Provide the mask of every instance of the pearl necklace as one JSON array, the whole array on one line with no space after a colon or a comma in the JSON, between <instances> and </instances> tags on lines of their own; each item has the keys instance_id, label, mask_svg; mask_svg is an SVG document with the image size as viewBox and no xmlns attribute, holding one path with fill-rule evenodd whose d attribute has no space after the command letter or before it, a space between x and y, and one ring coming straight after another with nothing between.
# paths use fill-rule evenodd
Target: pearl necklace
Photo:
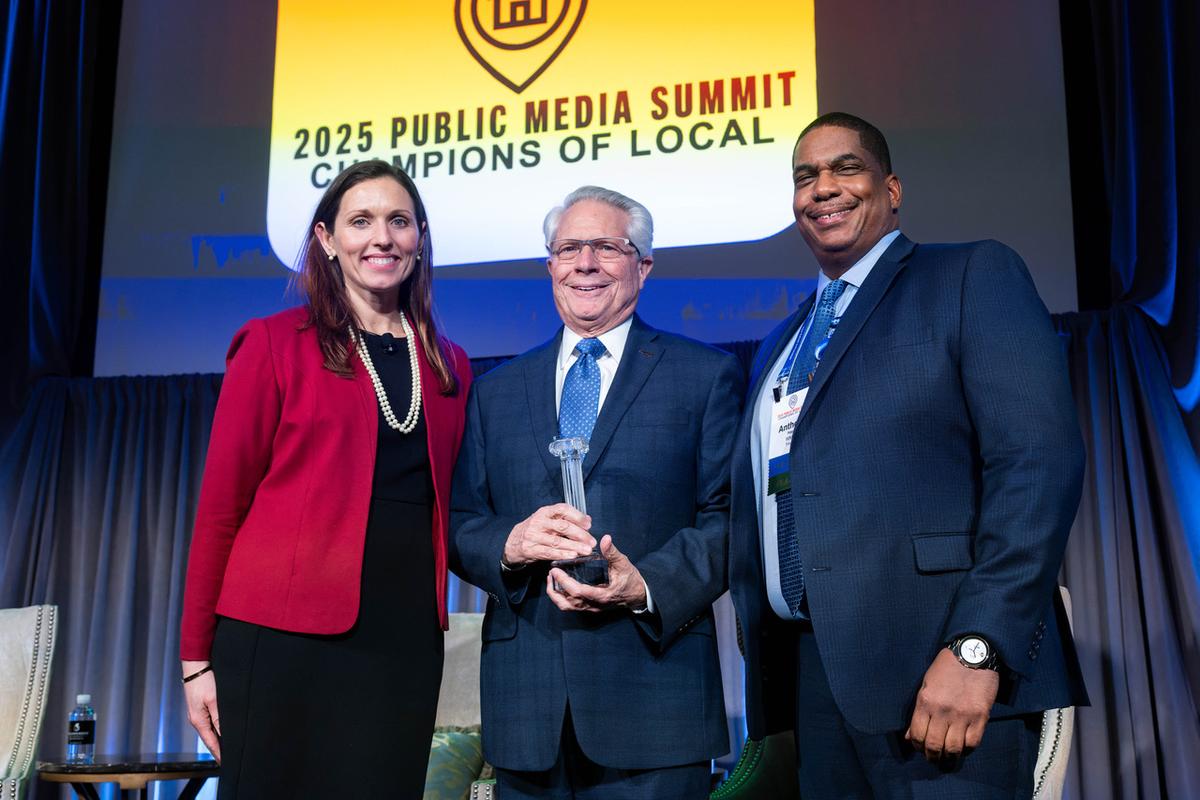
<instances>
[{"instance_id":1,"label":"pearl necklace","mask_svg":"<svg viewBox=\"0 0 1200 800\"><path fill-rule=\"evenodd\" d=\"M407 340L412 382L411 404L403 423L397 420L367 348L365 340L352 325L350 329L351 336L356 345L358 353L372 382L380 409L388 426L403 434L409 434L415 429L421 409L421 384L418 360L414 334L404 314L400 311L400 321Z\"/></svg>"}]
</instances>

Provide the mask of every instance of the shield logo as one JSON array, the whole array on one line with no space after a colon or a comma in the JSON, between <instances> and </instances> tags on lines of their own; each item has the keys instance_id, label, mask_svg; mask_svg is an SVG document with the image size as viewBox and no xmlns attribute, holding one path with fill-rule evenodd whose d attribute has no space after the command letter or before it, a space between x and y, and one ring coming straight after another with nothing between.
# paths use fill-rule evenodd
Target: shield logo
<instances>
[{"instance_id":1,"label":"shield logo","mask_svg":"<svg viewBox=\"0 0 1200 800\"><path fill-rule=\"evenodd\" d=\"M519 94L537 79L563 50L577 30L583 18L587 0L455 0L455 20L459 35L467 49L479 64L500 82Z\"/></svg>"}]
</instances>

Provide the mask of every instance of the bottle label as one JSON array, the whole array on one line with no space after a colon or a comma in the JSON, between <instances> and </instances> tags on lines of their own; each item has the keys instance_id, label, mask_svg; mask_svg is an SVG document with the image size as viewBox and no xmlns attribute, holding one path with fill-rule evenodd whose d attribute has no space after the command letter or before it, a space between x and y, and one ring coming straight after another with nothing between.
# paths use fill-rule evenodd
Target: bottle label
<instances>
[{"instance_id":1,"label":"bottle label","mask_svg":"<svg viewBox=\"0 0 1200 800\"><path fill-rule=\"evenodd\" d=\"M89 745L94 744L95 738L95 720L73 720L68 722L68 728L67 743L70 745Z\"/></svg>"}]
</instances>

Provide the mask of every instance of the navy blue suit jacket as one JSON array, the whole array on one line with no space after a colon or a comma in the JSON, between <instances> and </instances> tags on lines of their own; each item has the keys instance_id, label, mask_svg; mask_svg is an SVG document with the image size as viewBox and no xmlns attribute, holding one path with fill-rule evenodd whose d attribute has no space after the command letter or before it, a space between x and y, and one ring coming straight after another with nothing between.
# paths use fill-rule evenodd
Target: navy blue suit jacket
<instances>
[{"instance_id":1,"label":"navy blue suit jacket","mask_svg":"<svg viewBox=\"0 0 1200 800\"><path fill-rule=\"evenodd\" d=\"M852 301L823 356L795 427L790 460L791 482L808 603L818 646L838 708L855 728L870 733L905 730L924 674L942 646L962 633L980 633L994 644L1006 668L994 717L1087 702L1056 588L1056 577L1080 496L1084 458L1063 352L1025 267L1017 254L998 242L919 246L901 235L883 254ZM732 468L731 588L745 635L748 720L752 737L789 728L794 724L794 626L774 616L766 597L749 442L756 397L776 360L811 308L812 298L762 342L753 370L747 409L737 433Z\"/></svg>"},{"instance_id":2,"label":"navy blue suit jacket","mask_svg":"<svg viewBox=\"0 0 1200 800\"><path fill-rule=\"evenodd\" d=\"M734 357L689 339L654 330L634 317L622 358L596 423L584 469L586 497L596 539L606 532L638 568L652 591L656 614L635 616L626 608L594 613L562 612L545 596L546 564L502 574L499 560L512 527L542 506L563 501L560 465L547 449L557 432L555 373L561 333L547 343L495 369L474 383L468 402L466 428L452 489L450 565L460 576L488 592L481 667L482 727L485 757L494 765L515 770L545 770L555 761L568 700L579 745L593 761L613 768L652 768L702 761L729 751L722 688L711 604L726 588L730 450L745 385Z\"/></svg>"}]
</instances>

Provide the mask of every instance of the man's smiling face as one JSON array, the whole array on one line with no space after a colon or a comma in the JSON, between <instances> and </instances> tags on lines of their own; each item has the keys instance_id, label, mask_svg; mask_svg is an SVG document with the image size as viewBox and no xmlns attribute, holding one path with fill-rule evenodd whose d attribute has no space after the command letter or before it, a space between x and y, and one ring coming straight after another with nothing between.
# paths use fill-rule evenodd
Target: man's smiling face
<instances>
[{"instance_id":1,"label":"man's smiling face","mask_svg":"<svg viewBox=\"0 0 1200 800\"><path fill-rule=\"evenodd\" d=\"M564 263L552 256L548 262L556 307L565 325L581 336L594 337L618 326L633 314L641 288L652 266L652 259L639 254L632 249L615 261L600 261L592 247L588 245L572 262ZM595 200L581 200L563 212L554 235L555 240L568 239L624 238L628 235L629 213L611 205Z\"/></svg>"},{"instance_id":2,"label":"man's smiling face","mask_svg":"<svg viewBox=\"0 0 1200 800\"><path fill-rule=\"evenodd\" d=\"M858 132L846 128L829 125L813 129L797 143L793 160L794 197L793 205L798 227L824 272L831 278L837 278L852 266L886 234L898 227L898 212L901 201L901 181L893 174L885 174L881 165L862 145Z\"/></svg>"}]
</instances>

